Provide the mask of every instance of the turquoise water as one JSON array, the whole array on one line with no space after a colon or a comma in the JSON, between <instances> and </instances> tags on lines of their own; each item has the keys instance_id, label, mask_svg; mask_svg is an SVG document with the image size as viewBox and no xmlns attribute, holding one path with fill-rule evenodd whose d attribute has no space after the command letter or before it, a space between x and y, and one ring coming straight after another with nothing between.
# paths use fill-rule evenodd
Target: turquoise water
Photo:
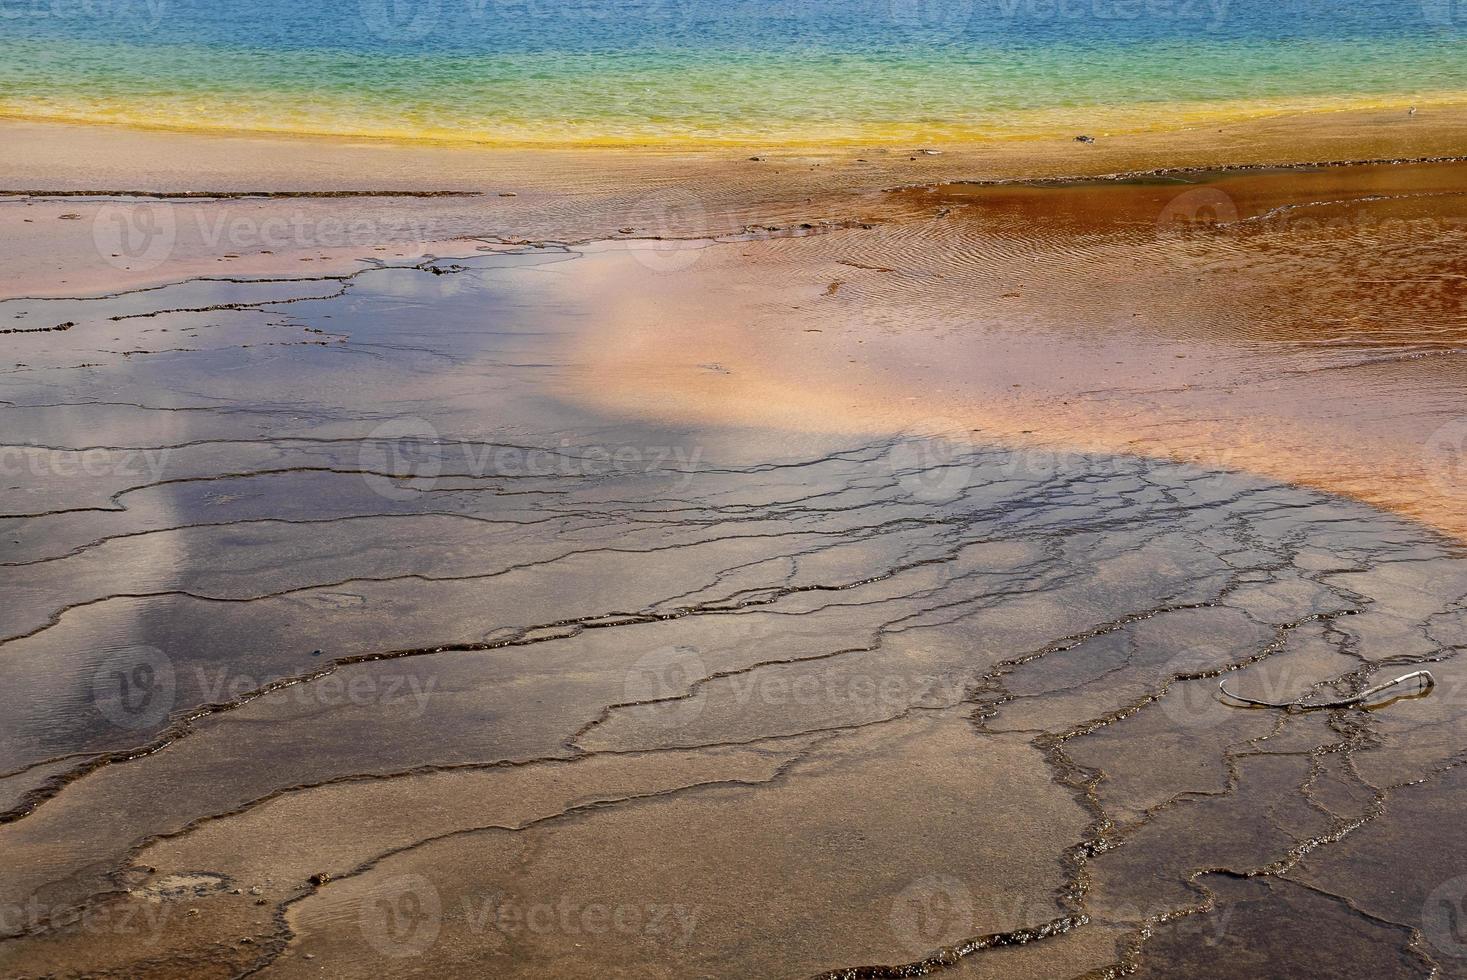
<instances>
[{"instance_id":1,"label":"turquoise water","mask_svg":"<svg viewBox=\"0 0 1467 980\"><path fill-rule=\"evenodd\" d=\"M1362 4L1228 0L779 0L761 4L707 0L333 0L309 4L266 0L252 5L168 0L0 0L0 111L12 115L201 128L270 130L503 142L851 141L1070 133L1075 127L1132 129L1298 109L1452 100L1467 89L1467 0L1368 0Z\"/></svg>"}]
</instances>

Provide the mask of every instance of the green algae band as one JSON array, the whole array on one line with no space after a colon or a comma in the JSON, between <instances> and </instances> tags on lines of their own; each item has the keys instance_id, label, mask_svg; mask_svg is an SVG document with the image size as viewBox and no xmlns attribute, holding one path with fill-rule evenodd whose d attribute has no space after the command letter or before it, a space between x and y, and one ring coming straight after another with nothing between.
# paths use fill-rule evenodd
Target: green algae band
<instances>
[{"instance_id":1,"label":"green algae band","mask_svg":"<svg viewBox=\"0 0 1467 980\"><path fill-rule=\"evenodd\" d=\"M1420 106L1467 100L1467 64L1460 56L1467 4L1414 0L1381 0L1360 4L1268 4L1252 0L902 0L718 3L711 0L411 0L332 0L323 4L222 4L144 0L0 3L0 115L192 129L269 131L528 145L775 142L813 144L1099 134L1193 125L1301 110Z\"/></svg>"}]
</instances>

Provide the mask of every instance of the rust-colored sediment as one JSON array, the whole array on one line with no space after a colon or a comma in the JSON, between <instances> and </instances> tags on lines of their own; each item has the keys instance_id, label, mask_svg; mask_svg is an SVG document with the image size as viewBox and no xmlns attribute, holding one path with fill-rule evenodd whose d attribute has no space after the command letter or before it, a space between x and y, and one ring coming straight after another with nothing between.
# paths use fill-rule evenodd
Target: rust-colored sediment
<instances>
[{"instance_id":1,"label":"rust-colored sediment","mask_svg":"<svg viewBox=\"0 0 1467 980\"><path fill-rule=\"evenodd\" d=\"M741 242L693 251L655 250L599 285L608 328L585 349L587 372L570 379L576 394L603 407L653 416L844 430L904 426L1031 448L1129 453L1249 472L1347 494L1467 537L1463 350L1467 350L1467 165L1447 164L1177 174L1130 181L941 186L901 191L870 215L878 227L789 240Z\"/></svg>"}]
</instances>

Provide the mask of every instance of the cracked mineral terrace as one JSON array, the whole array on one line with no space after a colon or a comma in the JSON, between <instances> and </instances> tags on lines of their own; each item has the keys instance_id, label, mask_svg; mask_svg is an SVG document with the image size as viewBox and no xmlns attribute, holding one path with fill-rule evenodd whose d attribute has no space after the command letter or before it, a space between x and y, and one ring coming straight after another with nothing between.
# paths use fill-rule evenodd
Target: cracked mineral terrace
<instances>
[{"instance_id":1,"label":"cracked mineral terrace","mask_svg":"<svg viewBox=\"0 0 1467 980\"><path fill-rule=\"evenodd\" d=\"M0 300L6 365L0 371L0 854L0 971L6 976L894 977L1467 976L1467 852L1457 832L1467 788L1467 570L1457 493L1380 448L1461 411L1460 167L1444 166L1198 175L1078 184L927 187L869 199L871 223L848 214L692 241L523 244L464 239L453 252L324 274L191 278L101 294ZM1256 699L1339 698L1427 664L1438 681L1429 695L1309 714L1238 708L1217 699L1217 679ZM1178 194L1220 220L1158 240L1157 217ZM1357 287L1346 316L1318 317L1366 267L1391 280L1410 262L1416 286ZM1318 468L1284 436L1310 444L1321 431L1357 443ZM1327 401L1337 424L1298 411L1298 391ZM1333 222L1283 226L1307 204ZM966 369L978 388L948 387Z\"/></svg>"}]
</instances>

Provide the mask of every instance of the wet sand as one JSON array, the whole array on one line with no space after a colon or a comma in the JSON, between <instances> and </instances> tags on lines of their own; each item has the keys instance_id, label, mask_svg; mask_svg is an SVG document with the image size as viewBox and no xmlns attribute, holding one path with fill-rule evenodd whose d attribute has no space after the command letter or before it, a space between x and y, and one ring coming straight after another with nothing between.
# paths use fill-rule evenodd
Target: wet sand
<instances>
[{"instance_id":1,"label":"wet sand","mask_svg":"<svg viewBox=\"0 0 1467 980\"><path fill-rule=\"evenodd\" d=\"M1039 456L1076 450L1135 454L1257 474L1353 496L1467 538L1463 349L1467 349L1467 167L1455 164L1185 172L1132 180L940 185L892 192L873 228L703 248L654 250L595 289L607 326L584 353L592 365L572 386L599 407L642 415L798 426L811 417L827 428L886 428L1002 443ZM676 273L645 273L659 261Z\"/></svg>"},{"instance_id":2,"label":"wet sand","mask_svg":"<svg viewBox=\"0 0 1467 980\"><path fill-rule=\"evenodd\" d=\"M610 238L682 237L736 232L751 224L783 226L821 220L863 220L879 209L884 189L979 178L1076 177L1178 168L1457 157L1467 153L1467 106L1429 107L1412 116L1401 110L1288 115L1214 127L1113 136L1097 130L1094 142L1019 140L971 145L840 147L823 151L763 146L709 150L520 150L277 137L220 136L0 120L0 139L6 144L0 192L65 192L62 198L0 196L0 235L26 243L0 254L2 295L84 295L202 275L339 271L354 267L364 254L408 255L453 254L452 241L465 236L579 242ZM149 197L91 200L77 194L118 192L209 194L454 191L466 196L194 200L177 209L149 209ZM117 248L116 204L133 206L137 232L167 237L170 248ZM101 220L100 243L92 227Z\"/></svg>"},{"instance_id":3,"label":"wet sand","mask_svg":"<svg viewBox=\"0 0 1467 980\"><path fill-rule=\"evenodd\" d=\"M199 234L190 207L257 220L306 208L313 219L456 208L454 234L313 252L302 239L202 280L190 265L224 257L177 242L149 269L45 267L29 252L31 289L0 304L5 468L0 485L0 655L8 662L0 753L0 971L8 975L885 976L1385 976L1466 975L1467 852L1457 841L1467 611L1460 471L1463 168L1459 165L1194 173L1123 182L957 184L996 175L941 154L930 186L826 178L811 161L787 182L663 186L660 195L535 196L533 174L509 197L348 199L143 202ZM1219 677L1254 698L1338 697L1428 664L1437 688L1376 707L1293 714L1228 706L1215 696ZM97 212L127 201L21 199L3 208L52 215L42 243L107 227ZM95 295L56 279L110 270L119 281ZM606 202L644 199L642 229ZM150 262L147 235L123 257Z\"/></svg>"}]
</instances>

